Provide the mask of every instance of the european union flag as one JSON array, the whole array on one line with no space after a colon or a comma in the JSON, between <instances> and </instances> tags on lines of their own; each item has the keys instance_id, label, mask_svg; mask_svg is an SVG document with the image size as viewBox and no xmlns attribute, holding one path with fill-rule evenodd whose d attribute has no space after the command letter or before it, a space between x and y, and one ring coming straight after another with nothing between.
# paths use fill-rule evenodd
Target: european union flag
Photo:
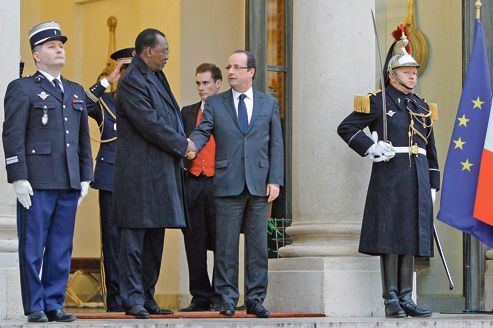
<instances>
[{"instance_id":1,"label":"european union flag","mask_svg":"<svg viewBox=\"0 0 493 328\"><path fill-rule=\"evenodd\" d=\"M441 199L441 206L438 216L439 220L456 228L472 235L489 247L493 247L493 227L477 220L473 216L480 165L490 112L492 97L489 68L481 22L476 18L474 42L452 135L444 170Z\"/></svg>"}]
</instances>

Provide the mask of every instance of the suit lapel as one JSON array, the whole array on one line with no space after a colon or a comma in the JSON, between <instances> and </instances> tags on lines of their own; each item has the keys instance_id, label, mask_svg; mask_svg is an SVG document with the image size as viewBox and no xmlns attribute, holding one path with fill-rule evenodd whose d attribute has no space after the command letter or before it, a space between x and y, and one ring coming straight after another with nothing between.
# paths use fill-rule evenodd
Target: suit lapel
<instances>
[{"instance_id":1,"label":"suit lapel","mask_svg":"<svg viewBox=\"0 0 493 328\"><path fill-rule=\"evenodd\" d=\"M36 80L44 90L48 92L48 94L56 98L58 101L63 102L60 91L41 73L38 71L35 78Z\"/></svg>"},{"instance_id":2,"label":"suit lapel","mask_svg":"<svg viewBox=\"0 0 493 328\"><path fill-rule=\"evenodd\" d=\"M230 89L230 91L224 94L223 99L223 103L230 114L238 129L241 131L241 129L236 111L235 109L233 96L232 89Z\"/></svg>"},{"instance_id":3,"label":"suit lapel","mask_svg":"<svg viewBox=\"0 0 493 328\"><path fill-rule=\"evenodd\" d=\"M254 99L253 104L252 117L248 126L247 133L249 132L258 116L261 111L263 104L264 100L262 95L258 95L258 94L254 89L253 94Z\"/></svg>"}]
</instances>

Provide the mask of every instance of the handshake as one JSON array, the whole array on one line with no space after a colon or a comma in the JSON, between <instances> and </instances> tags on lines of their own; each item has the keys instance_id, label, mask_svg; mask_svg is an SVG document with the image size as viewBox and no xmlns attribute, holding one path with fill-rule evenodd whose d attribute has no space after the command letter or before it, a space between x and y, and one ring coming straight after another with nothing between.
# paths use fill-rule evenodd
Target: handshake
<instances>
[{"instance_id":1,"label":"handshake","mask_svg":"<svg viewBox=\"0 0 493 328\"><path fill-rule=\"evenodd\" d=\"M390 142L386 142L378 139L378 134L375 130L372 133L372 139L374 143L367 151L367 154L369 154L370 159L374 162L388 161L395 156L395 151Z\"/></svg>"},{"instance_id":2,"label":"handshake","mask_svg":"<svg viewBox=\"0 0 493 328\"><path fill-rule=\"evenodd\" d=\"M197 149L196 145L194 143L191 139L187 139L188 143L188 145L185 156L188 160L192 160L196 157Z\"/></svg>"}]
</instances>

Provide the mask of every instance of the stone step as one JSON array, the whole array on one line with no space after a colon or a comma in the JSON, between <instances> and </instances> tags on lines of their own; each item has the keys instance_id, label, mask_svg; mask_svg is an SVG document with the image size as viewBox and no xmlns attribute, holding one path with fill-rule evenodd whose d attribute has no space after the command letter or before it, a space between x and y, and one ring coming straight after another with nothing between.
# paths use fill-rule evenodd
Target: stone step
<instances>
[{"instance_id":1,"label":"stone step","mask_svg":"<svg viewBox=\"0 0 493 328\"><path fill-rule=\"evenodd\" d=\"M430 318L423 318L387 319L380 317L350 317L298 318L242 319L229 318L213 319L148 319L144 320L134 319L107 319L103 320L89 319L80 319L74 322L55 326L90 328L95 327L118 328L122 327L127 328L214 328L281 328L368 328L413 328L418 327L449 328L480 328L493 327L493 315L483 314L435 314ZM9 321L0 321L0 327L17 328L25 327L32 328L34 324L29 324L24 320L11 320ZM36 324L36 327L52 327L52 324Z\"/></svg>"}]
</instances>

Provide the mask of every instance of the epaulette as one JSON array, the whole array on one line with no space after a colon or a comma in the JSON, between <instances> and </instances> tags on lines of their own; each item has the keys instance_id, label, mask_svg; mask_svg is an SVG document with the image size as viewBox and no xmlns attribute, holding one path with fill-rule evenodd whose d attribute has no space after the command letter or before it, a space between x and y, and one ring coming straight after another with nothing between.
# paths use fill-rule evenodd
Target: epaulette
<instances>
[{"instance_id":1,"label":"epaulette","mask_svg":"<svg viewBox=\"0 0 493 328\"><path fill-rule=\"evenodd\" d=\"M428 103L429 108L431 112L431 118L433 121L437 121L438 119L438 112L437 103Z\"/></svg>"},{"instance_id":2,"label":"epaulette","mask_svg":"<svg viewBox=\"0 0 493 328\"><path fill-rule=\"evenodd\" d=\"M434 121L437 121L438 119L438 110L437 103L428 103L426 100L426 99L419 97L416 93L415 96L416 96L424 101L428 106L431 113L431 114L430 118Z\"/></svg>"},{"instance_id":3,"label":"epaulette","mask_svg":"<svg viewBox=\"0 0 493 328\"><path fill-rule=\"evenodd\" d=\"M354 100L354 111L357 112L362 113L366 113L366 114L370 113L370 96L374 96L380 92L382 91L379 89L364 95L355 95Z\"/></svg>"}]
</instances>

